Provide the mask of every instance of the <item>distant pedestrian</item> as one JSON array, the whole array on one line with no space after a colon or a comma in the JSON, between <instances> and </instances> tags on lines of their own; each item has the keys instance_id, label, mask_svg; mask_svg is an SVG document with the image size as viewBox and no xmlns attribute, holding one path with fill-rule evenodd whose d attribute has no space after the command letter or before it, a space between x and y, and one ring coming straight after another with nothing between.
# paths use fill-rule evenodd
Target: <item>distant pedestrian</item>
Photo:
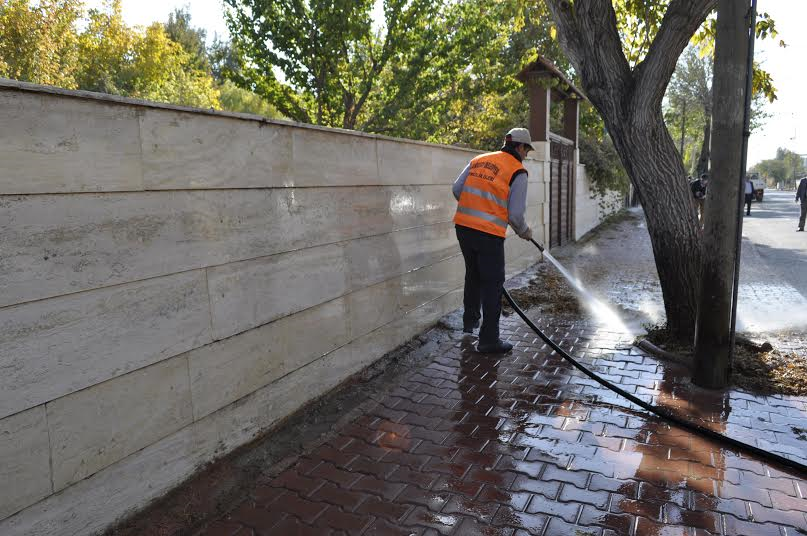
<instances>
[{"instance_id":1,"label":"distant pedestrian","mask_svg":"<svg viewBox=\"0 0 807 536\"><path fill-rule=\"evenodd\" d=\"M480 308L482 321L477 348L480 353L503 353L512 349L512 344L499 339L499 325L505 269L504 243L508 223L518 236L526 240L532 239L532 231L525 219L528 177L522 161L533 148L529 131L524 128L514 128L507 133L504 143L499 151L480 155L471 160L453 184L452 191L459 204L454 219L457 236L466 267L464 297L463 332L470 333L479 326Z\"/></svg>"},{"instance_id":2,"label":"distant pedestrian","mask_svg":"<svg viewBox=\"0 0 807 536\"><path fill-rule=\"evenodd\" d=\"M754 197L754 188L752 183L750 177L746 176L745 181L745 195L746 215L751 215L751 204Z\"/></svg>"},{"instance_id":3,"label":"distant pedestrian","mask_svg":"<svg viewBox=\"0 0 807 536\"><path fill-rule=\"evenodd\" d=\"M695 202L699 220L703 224L705 198L707 193L707 191L709 177L708 173L703 173L700 178L692 182L690 186Z\"/></svg>"},{"instance_id":4,"label":"distant pedestrian","mask_svg":"<svg viewBox=\"0 0 807 536\"><path fill-rule=\"evenodd\" d=\"M801 210L798 228L797 231L804 231L805 221L807 217L807 177L801 179L798 188L796 195L796 201L801 203Z\"/></svg>"}]
</instances>

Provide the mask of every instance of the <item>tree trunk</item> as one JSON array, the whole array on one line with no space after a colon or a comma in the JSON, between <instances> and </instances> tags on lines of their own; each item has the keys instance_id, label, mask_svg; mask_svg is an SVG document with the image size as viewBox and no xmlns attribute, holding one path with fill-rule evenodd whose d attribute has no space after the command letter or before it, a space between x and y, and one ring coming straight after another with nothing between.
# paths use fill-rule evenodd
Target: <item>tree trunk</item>
<instances>
[{"instance_id":1,"label":"tree trunk","mask_svg":"<svg viewBox=\"0 0 807 536\"><path fill-rule=\"evenodd\" d=\"M704 260L701 275L703 289L700 295L696 331L694 383L707 388L723 388L728 384L731 370L730 356L731 338L731 309L737 242L731 238L737 236L738 214L740 190L739 182L742 175L744 112L749 26L746 16L749 10L750 0L719 0L718 7L713 94L713 128L715 137L718 141L712 154L712 174L705 209L704 246L710 253Z\"/></svg>"},{"instance_id":2,"label":"tree trunk","mask_svg":"<svg viewBox=\"0 0 807 536\"><path fill-rule=\"evenodd\" d=\"M584 92L603 118L620 157L643 205L663 293L669 328L678 338L691 341L694 333L700 262L702 254L698 224L681 157L665 126L661 109L665 91L681 54L692 36L713 8L717 0L670 0L658 31L642 61L632 68L625 57L612 0L545 0L556 24L561 45L571 60L582 82Z\"/></svg>"},{"instance_id":3,"label":"tree trunk","mask_svg":"<svg viewBox=\"0 0 807 536\"><path fill-rule=\"evenodd\" d=\"M608 122L608 130L634 186L644 209L665 304L668 327L673 334L681 340L692 341L697 307L697 295L701 253L697 217L681 159L664 123L660 108L657 113Z\"/></svg>"}]
</instances>

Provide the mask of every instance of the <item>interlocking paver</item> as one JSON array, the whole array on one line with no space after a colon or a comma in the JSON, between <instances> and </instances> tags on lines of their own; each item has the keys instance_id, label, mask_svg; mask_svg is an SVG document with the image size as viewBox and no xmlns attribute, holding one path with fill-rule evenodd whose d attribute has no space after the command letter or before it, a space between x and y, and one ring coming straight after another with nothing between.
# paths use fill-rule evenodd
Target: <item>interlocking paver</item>
<instances>
[{"instance_id":1,"label":"interlocking paver","mask_svg":"<svg viewBox=\"0 0 807 536\"><path fill-rule=\"evenodd\" d=\"M440 534L446 535L451 534L463 519L461 516L445 513L436 513L426 508L418 506L407 517L403 523L408 526L417 526L434 529Z\"/></svg>"},{"instance_id":2,"label":"interlocking paver","mask_svg":"<svg viewBox=\"0 0 807 536\"><path fill-rule=\"evenodd\" d=\"M429 364L402 374L384 395L376 397L353 420L334 429L321 444L307 445L303 454L255 485L218 520L212 520L198 534L232 536L240 534L383 536L441 534L456 536L594 535L598 536L775 534L780 536L807 532L807 481L801 476L733 451L644 414L639 409L571 368L513 315L502 317L502 335L517 347L503 356L485 356L474 352L475 336L453 332L430 347ZM708 393L691 387L682 368L668 365L631 346L633 334L583 318L548 317L535 310L530 313L564 348L571 349L586 363L629 390L733 437L766 441L765 447L785 455L807 452L807 443L792 434L792 427L807 429L807 400L803 397L762 397L743 392ZM606 274L599 283L601 292L629 309L642 306L623 299L632 287L650 295L657 291L647 258L641 256L620 274ZM611 263L616 246L607 246L608 231L595 243L604 246L595 257L573 249L561 255L586 278L586 263ZM642 253L643 246L627 239L625 256Z\"/></svg>"},{"instance_id":3,"label":"interlocking paver","mask_svg":"<svg viewBox=\"0 0 807 536\"><path fill-rule=\"evenodd\" d=\"M310 496L311 500L330 504L338 506L350 511L355 510L357 506L367 499L367 495L362 493L345 489L330 483L325 483Z\"/></svg>"},{"instance_id":4,"label":"interlocking paver","mask_svg":"<svg viewBox=\"0 0 807 536\"><path fill-rule=\"evenodd\" d=\"M371 524L371 519L365 516L345 512L339 508L331 506L323 514L318 517L316 524L319 527L341 530L349 533L358 534Z\"/></svg>"},{"instance_id":5,"label":"interlocking paver","mask_svg":"<svg viewBox=\"0 0 807 536\"><path fill-rule=\"evenodd\" d=\"M401 501L391 502L375 496L369 496L355 511L362 514L375 516L383 518L391 522L399 522L413 508Z\"/></svg>"},{"instance_id":6,"label":"interlocking paver","mask_svg":"<svg viewBox=\"0 0 807 536\"><path fill-rule=\"evenodd\" d=\"M241 530L243 526L237 522L229 520L217 520L204 529L200 534L200 536L233 536Z\"/></svg>"},{"instance_id":7,"label":"interlocking paver","mask_svg":"<svg viewBox=\"0 0 807 536\"><path fill-rule=\"evenodd\" d=\"M246 503L229 515L231 521L250 527L254 529L267 531L273 527L285 518L287 514L285 509L267 509L252 507Z\"/></svg>"}]
</instances>

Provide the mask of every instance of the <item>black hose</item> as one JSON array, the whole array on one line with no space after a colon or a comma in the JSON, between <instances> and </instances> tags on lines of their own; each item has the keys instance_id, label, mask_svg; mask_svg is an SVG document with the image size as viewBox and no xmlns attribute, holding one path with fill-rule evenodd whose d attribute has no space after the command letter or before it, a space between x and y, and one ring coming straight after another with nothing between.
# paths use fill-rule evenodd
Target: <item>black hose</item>
<instances>
[{"instance_id":1,"label":"black hose","mask_svg":"<svg viewBox=\"0 0 807 536\"><path fill-rule=\"evenodd\" d=\"M651 405L602 378L584 366L555 343L533 323L516 303L507 290L503 288L504 297L510 305L525 322L540 338L563 358L590 378L645 410L659 417L680 427L719 443L726 444L737 450L749 453L787 468L792 469L807 475L807 466L785 457L736 440L707 428L683 419L665 409ZM543 248L535 240L531 241L543 252Z\"/></svg>"}]
</instances>

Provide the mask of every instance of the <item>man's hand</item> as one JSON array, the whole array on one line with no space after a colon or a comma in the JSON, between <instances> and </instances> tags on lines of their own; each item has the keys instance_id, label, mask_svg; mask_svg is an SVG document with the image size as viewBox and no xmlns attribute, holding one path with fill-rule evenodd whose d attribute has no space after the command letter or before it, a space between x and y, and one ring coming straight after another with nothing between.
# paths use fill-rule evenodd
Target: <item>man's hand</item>
<instances>
[{"instance_id":1,"label":"man's hand","mask_svg":"<svg viewBox=\"0 0 807 536\"><path fill-rule=\"evenodd\" d=\"M532 239L532 231L530 227L526 227L528 228L522 233L518 235L521 238L528 241Z\"/></svg>"}]
</instances>

